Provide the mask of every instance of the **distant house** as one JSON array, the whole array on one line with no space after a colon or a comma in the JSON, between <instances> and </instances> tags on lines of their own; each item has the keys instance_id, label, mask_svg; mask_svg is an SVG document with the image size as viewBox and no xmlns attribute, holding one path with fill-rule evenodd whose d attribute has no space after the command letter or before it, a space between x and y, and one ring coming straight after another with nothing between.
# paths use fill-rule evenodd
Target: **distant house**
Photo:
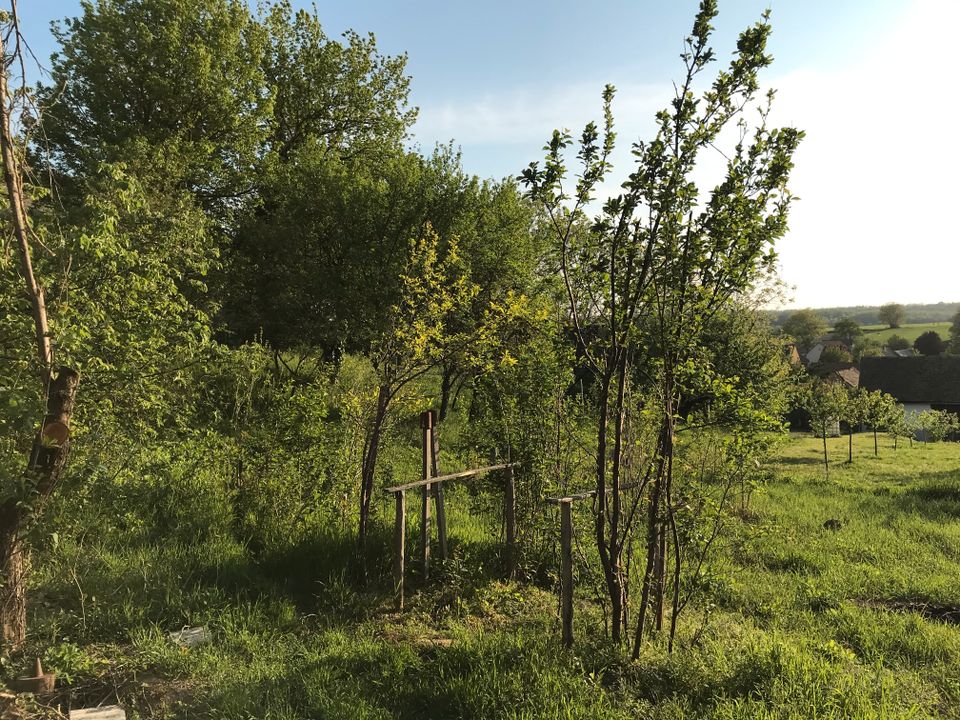
<instances>
[{"instance_id":1,"label":"distant house","mask_svg":"<svg viewBox=\"0 0 960 720\"><path fill-rule=\"evenodd\" d=\"M949 411L960 414L960 356L948 355L934 356L896 357L866 357L861 360L860 371L860 386L868 390L879 390L891 395L903 406L907 415L932 409Z\"/></svg>"},{"instance_id":2,"label":"distant house","mask_svg":"<svg viewBox=\"0 0 960 720\"><path fill-rule=\"evenodd\" d=\"M885 357L898 357L902 358L907 357L914 357L920 354L912 347L908 348L895 350L885 347L884 352Z\"/></svg>"},{"instance_id":3,"label":"distant house","mask_svg":"<svg viewBox=\"0 0 960 720\"><path fill-rule=\"evenodd\" d=\"M822 354L827 348L836 347L841 349L850 354L850 349L846 344L839 340L826 339L828 340L821 340L816 343L808 350L804 356L804 360L806 364L811 365L819 362Z\"/></svg>"}]
</instances>

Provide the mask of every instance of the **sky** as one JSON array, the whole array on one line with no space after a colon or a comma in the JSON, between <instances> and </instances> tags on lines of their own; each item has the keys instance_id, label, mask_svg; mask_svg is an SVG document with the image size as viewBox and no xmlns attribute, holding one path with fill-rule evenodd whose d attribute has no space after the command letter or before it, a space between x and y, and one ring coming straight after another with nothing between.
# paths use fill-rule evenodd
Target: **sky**
<instances>
[{"instance_id":1,"label":"sky","mask_svg":"<svg viewBox=\"0 0 960 720\"><path fill-rule=\"evenodd\" d=\"M729 59L739 32L771 9L773 65L760 78L765 88L777 89L772 123L802 128L807 135L796 155L791 190L799 199L792 208L789 233L777 243L781 277L788 289L784 307L816 307L960 301L960 232L953 216L960 192L960 133L956 132L960 62L952 49L954 29L960 25L960 0L720 0L713 45L722 61ZM413 140L426 152L438 143L452 142L461 149L464 170L487 178L513 176L542 155L542 146L556 127L579 131L587 121L601 119L600 93L607 82L619 88L613 109L620 143L609 193L631 172L629 144L652 136L654 112L667 104L683 69L679 56L697 8L697 0L485 0L355 0L316 3L319 17L331 38L348 29L375 34L381 52L408 55L407 69L412 78L411 102L420 109ZM48 23L78 13L78 0L19 0L24 34L42 61L57 48ZM705 188L723 159L718 153L701 172Z\"/></svg>"}]
</instances>

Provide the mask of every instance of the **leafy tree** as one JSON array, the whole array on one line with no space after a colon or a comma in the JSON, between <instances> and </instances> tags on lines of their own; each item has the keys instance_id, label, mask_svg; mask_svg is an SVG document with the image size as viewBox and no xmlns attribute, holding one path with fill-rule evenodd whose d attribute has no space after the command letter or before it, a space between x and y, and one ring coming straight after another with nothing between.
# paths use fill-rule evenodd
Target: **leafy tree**
<instances>
[{"instance_id":1,"label":"leafy tree","mask_svg":"<svg viewBox=\"0 0 960 720\"><path fill-rule=\"evenodd\" d=\"M859 339L863 336L863 332L858 322L851 318L842 318L835 323L833 328L832 333L836 338L842 340L847 346L852 348Z\"/></svg>"},{"instance_id":2,"label":"leafy tree","mask_svg":"<svg viewBox=\"0 0 960 720\"><path fill-rule=\"evenodd\" d=\"M81 5L81 15L53 27L61 49L53 56L50 82L40 96L47 109L42 118L42 136L53 167L66 191L82 197L83 191L72 182L96 176L102 164L153 156L162 150L168 168L211 212L226 213L250 187L249 171L263 146L271 113L271 93L267 91L262 66L268 38L241 1L228 0L88 0Z\"/></svg>"},{"instance_id":3,"label":"leafy tree","mask_svg":"<svg viewBox=\"0 0 960 720\"><path fill-rule=\"evenodd\" d=\"M565 153L573 143L571 135L556 130L547 145L544 166L532 162L521 178L551 220L571 325L584 361L596 384L594 533L611 610L611 636L618 644L623 638L627 590L623 556L635 514L625 511L624 477L631 466L646 479L646 560L633 652L637 655L651 615L656 629L662 626L667 584L665 555L671 544L675 553L670 641L671 649L679 613L683 546L678 543L673 465L677 415L685 383L691 382L704 328L713 314L751 286L773 263L772 243L785 232L790 196L786 183L801 132L767 128L765 112L752 136L733 147L724 178L702 201L692 175L701 151L711 147L758 90L757 72L771 62L765 48L770 28L765 19L741 34L735 59L699 99L693 90L698 78L716 57L708 44L716 2L703 1L682 57L687 71L671 107L657 114L657 137L635 145L636 168L622 185L624 192L607 200L593 223L587 223L583 211L611 170L609 159L615 144L612 109L614 87L605 88L603 129L590 122L581 134L577 156L582 166L569 197L565 189ZM654 450L631 465L630 416L638 403L655 422ZM634 367L641 362L648 374L640 396L634 395Z\"/></svg>"},{"instance_id":4,"label":"leafy tree","mask_svg":"<svg viewBox=\"0 0 960 720\"><path fill-rule=\"evenodd\" d=\"M288 0L281 0L267 7L261 20L267 39L262 68L267 88L272 92L271 120L266 146L283 162L301 149L316 144L345 158L363 155L374 157L397 150L416 117L416 109L408 108L409 78L405 75L406 55L393 57L380 55L373 35L362 36L351 31L345 34L343 43L330 40L325 34L316 15L302 9L294 12Z\"/></svg>"},{"instance_id":5,"label":"leafy tree","mask_svg":"<svg viewBox=\"0 0 960 720\"><path fill-rule=\"evenodd\" d=\"M51 81L41 94L48 107L42 118L42 137L62 192L77 199L85 194L76 182L96 175L103 163L134 162L135 157L160 162L175 181L188 188L205 211L228 229L241 209L270 213L270 204L260 202L260 184L271 169L303 148L317 147L344 156L378 156L382 151L396 152L416 114L406 106L410 80L404 75L406 56L392 58L379 55L374 39L349 33L344 44L327 39L315 15L302 11L294 12L287 0L266 4L258 18L239 0L85 0L80 15L54 28L62 49L52 59Z\"/></svg>"},{"instance_id":6,"label":"leafy tree","mask_svg":"<svg viewBox=\"0 0 960 720\"><path fill-rule=\"evenodd\" d=\"M927 356L932 356L941 354L946 350L947 345L936 331L931 330L923 333L914 341L913 347L921 354Z\"/></svg>"},{"instance_id":7,"label":"leafy tree","mask_svg":"<svg viewBox=\"0 0 960 720\"><path fill-rule=\"evenodd\" d=\"M914 417L916 429L923 433L925 442L932 440L937 443L956 431L960 425L956 415L942 410L927 410L920 413L916 413Z\"/></svg>"},{"instance_id":8,"label":"leafy tree","mask_svg":"<svg viewBox=\"0 0 960 720\"><path fill-rule=\"evenodd\" d=\"M896 303L888 303L880 307L878 313L878 317L881 322L886 324L891 328L897 328L901 326L905 320L905 310L904 306Z\"/></svg>"},{"instance_id":9,"label":"leafy tree","mask_svg":"<svg viewBox=\"0 0 960 720\"><path fill-rule=\"evenodd\" d=\"M794 338L801 347L808 348L814 344L827 330L827 324L823 317L811 309L802 309L793 313L784 321L782 328L784 332Z\"/></svg>"},{"instance_id":10,"label":"leafy tree","mask_svg":"<svg viewBox=\"0 0 960 720\"><path fill-rule=\"evenodd\" d=\"M853 464L852 447L852 441L854 429L866 420L868 409L869 400L864 391L854 388L847 389L847 395L845 401L842 406L842 411L839 418L846 423L848 431L848 464Z\"/></svg>"},{"instance_id":11,"label":"leafy tree","mask_svg":"<svg viewBox=\"0 0 960 720\"><path fill-rule=\"evenodd\" d=\"M907 339L897 334L892 334L888 339L886 345L892 350L900 350L909 348L911 345Z\"/></svg>"},{"instance_id":12,"label":"leafy tree","mask_svg":"<svg viewBox=\"0 0 960 720\"><path fill-rule=\"evenodd\" d=\"M829 463L826 439L829 433L829 427L845 415L849 395L841 385L813 379L804 388L801 398L802 407L809 413L811 425L815 433L823 438L823 449L825 476L829 478Z\"/></svg>"},{"instance_id":13,"label":"leafy tree","mask_svg":"<svg viewBox=\"0 0 960 720\"><path fill-rule=\"evenodd\" d=\"M864 402L864 408L863 421L870 424L873 433L875 456L878 455L878 447L877 434L878 430L889 430L903 418L903 410L893 396L879 391L861 391Z\"/></svg>"}]
</instances>

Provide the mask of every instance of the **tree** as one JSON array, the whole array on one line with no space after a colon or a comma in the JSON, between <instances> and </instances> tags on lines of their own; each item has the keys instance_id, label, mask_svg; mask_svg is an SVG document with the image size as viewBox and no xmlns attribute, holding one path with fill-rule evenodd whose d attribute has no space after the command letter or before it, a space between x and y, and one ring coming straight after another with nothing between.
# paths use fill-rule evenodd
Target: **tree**
<instances>
[{"instance_id":1,"label":"tree","mask_svg":"<svg viewBox=\"0 0 960 720\"><path fill-rule=\"evenodd\" d=\"M50 82L41 95L48 107L40 123L59 191L66 199L84 196L76 181L96 176L103 163L145 161L161 163L174 181L189 189L208 215L227 231L244 212L271 213L271 204L262 201L261 184L273 168L307 147L347 157L378 157L383 152L396 152L417 114L407 106L410 79L404 74L406 58L379 55L374 38L348 33L343 44L326 38L316 16L305 11L294 12L288 0L265 3L257 17L239 0L100 0L83 3L80 15L54 28L62 49L52 59Z\"/></svg>"},{"instance_id":2,"label":"tree","mask_svg":"<svg viewBox=\"0 0 960 720\"><path fill-rule=\"evenodd\" d=\"M809 348L827 331L827 324L823 317L811 309L803 309L794 312L785 320L782 326L783 331L792 337L803 348Z\"/></svg>"},{"instance_id":3,"label":"tree","mask_svg":"<svg viewBox=\"0 0 960 720\"><path fill-rule=\"evenodd\" d=\"M842 406L842 413L839 417L847 424L848 434L848 464L853 464L852 447L852 440L855 427L865 421L868 411L868 405L869 401L864 391L854 388L848 388L846 399Z\"/></svg>"},{"instance_id":4,"label":"tree","mask_svg":"<svg viewBox=\"0 0 960 720\"><path fill-rule=\"evenodd\" d=\"M877 436L878 430L891 429L897 422L903 418L903 411L896 401L894 397L881 391L863 391L864 407L863 421L870 424L873 433L875 456L879 455Z\"/></svg>"},{"instance_id":5,"label":"tree","mask_svg":"<svg viewBox=\"0 0 960 720\"><path fill-rule=\"evenodd\" d=\"M905 309L902 305L895 303L888 303L880 307L878 311L878 317L881 322L888 325L891 328L897 328L901 326L905 319Z\"/></svg>"},{"instance_id":6,"label":"tree","mask_svg":"<svg viewBox=\"0 0 960 720\"><path fill-rule=\"evenodd\" d=\"M847 346L852 348L859 339L863 336L863 332L858 322L851 318L842 318L835 323L833 328L832 333L836 338L843 341Z\"/></svg>"},{"instance_id":7,"label":"tree","mask_svg":"<svg viewBox=\"0 0 960 720\"><path fill-rule=\"evenodd\" d=\"M808 412L813 432L822 438L825 476L829 478L829 463L826 439L829 433L830 426L835 423L844 415L848 400L848 396L846 390L838 384L825 382L814 378L805 387L801 397L802 406Z\"/></svg>"},{"instance_id":8,"label":"tree","mask_svg":"<svg viewBox=\"0 0 960 720\"><path fill-rule=\"evenodd\" d=\"M585 219L585 210L599 184L608 176L615 137L611 107L615 89L605 88L603 129L590 122L581 134L577 156L581 164L572 196L565 194L565 153L573 143L571 135L556 130L547 145L544 166L533 162L521 177L531 196L545 209L554 232L555 250L567 300L569 322L596 389L594 454L594 534L611 611L611 637L621 643L626 619L627 578L623 555L641 499L646 504L646 557L633 651L637 655L652 613L654 628L661 628L666 597L668 554L672 553L672 612L669 638L671 649L679 613L684 550L678 535L674 460L678 410L701 347L699 342L708 320L734 297L747 291L773 265L772 243L784 233L791 196L786 186L794 150L803 135L794 129L769 129L764 111L752 136L743 135L728 157L725 177L703 201L691 177L701 152L713 147L723 128L735 119L758 91L757 73L771 62L765 48L770 29L767 18L741 33L735 58L700 99L692 91L697 79L716 57L708 42L717 3L703 0L682 56L687 70L670 108L657 114L657 137L634 146L636 167L622 186L624 192L607 200L592 223ZM654 419L654 448L639 456L631 439L631 419L639 409ZM624 486L628 471L642 487L630 503ZM648 380L636 388L635 366L642 365Z\"/></svg>"},{"instance_id":9,"label":"tree","mask_svg":"<svg viewBox=\"0 0 960 720\"><path fill-rule=\"evenodd\" d=\"M23 141L13 135L11 115L26 98L26 87L17 92L10 90L9 81L12 66L23 63L22 44L15 4L10 13L2 18L6 26L0 33L0 149L3 163L3 175L22 285L29 309L31 339L35 344L36 364L31 368L37 376L32 395L43 399L46 411L32 440L25 470L5 475L0 494L0 638L6 651L19 649L25 640L27 625L25 534L38 515L44 501L55 489L66 461L70 445L71 421L80 374L73 368L55 365L54 348L44 289L35 271L32 246L36 238L28 216L22 156Z\"/></svg>"},{"instance_id":10,"label":"tree","mask_svg":"<svg viewBox=\"0 0 960 720\"><path fill-rule=\"evenodd\" d=\"M960 354L960 308L953 316L951 327L949 331L950 337L949 351L954 354Z\"/></svg>"},{"instance_id":11,"label":"tree","mask_svg":"<svg viewBox=\"0 0 960 720\"><path fill-rule=\"evenodd\" d=\"M910 342L905 338L896 334L892 334L888 339L886 345L891 350L902 350L911 347Z\"/></svg>"},{"instance_id":12,"label":"tree","mask_svg":"<svg viewBox=\"0 0 960 720\"><path fill-rule=\"evenodd\" d=\"M913 346L915 350L921 354L927 356L939 355L945 351L947 345L936 331L931 330L923 333L915 340Z\"/></svg>"},{"instance_id":13,"label":"tree","mask_svg":"<svg viewBox=\"0 0 960 720\"><path fill-rule=\"evenodd\" d=\"M853 362L853 355L842 347L835 346L831 346L824 349L819 360L820 363L849 363Z\"/></svg>"}]
</instances>

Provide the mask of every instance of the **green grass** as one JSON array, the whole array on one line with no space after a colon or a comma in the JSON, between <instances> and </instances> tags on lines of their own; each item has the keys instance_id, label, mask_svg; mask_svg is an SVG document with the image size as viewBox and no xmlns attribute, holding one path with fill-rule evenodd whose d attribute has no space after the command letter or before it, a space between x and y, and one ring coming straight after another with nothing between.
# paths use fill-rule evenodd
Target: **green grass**
<instances>
[{"instance_id":1,"label":"green grass","mask_svg":"<svg viewBox=\"0 0 960 720\"><path fill-rule=\"evenodd\" d=\"M945 322L905 324L898 328L890 328L885 325L868 325L862 326L866 337L884 343L893 335L898 335L908 340L911 344L923 333L931 330L936 332L945 340L949 339L949 331L952 323Z\"/></svg>"},{"instance_id":2,"label":"green grass","mask_svg":"<svg viewBox=\"0 0 960 720\"><path fill-rule=\"evenodd\" d=\"M58 700L84 704L118 699L138 718L661 718L960 718L960 627L935 615L960 603L960 444L939 443L894 449L884 436L876 458L871 435L855 435L854 463L846 465L846 437L827 440L832 466L825 479L819 439L795 436L781 453L777 478L761 491L715 559L710 593L689 610L681 626L679 648L672 656L660 642L648 643L636 664L607 644L587 567L580 565L574 651L560 649L551 566L554 548L541 548L548 572L537 582L511 583L498 580L499 522L496 496L462 487L447 494L453 556L424 587L411 571L409 608L401 615L391 610L387 527L371 541L367 584L358 581L349 539L332 534L291 546L287 552L259 558L227 538L198 545L164 543L110 547L90 538L82 544L64 542L39 565L34 597L34 647L67 682ZM166 641L165 632L185 624L207 624L215 638L211 644L186 651ZM580 543L590 546L585 520L580 518Z\"/></svg>"}]
</instances>

